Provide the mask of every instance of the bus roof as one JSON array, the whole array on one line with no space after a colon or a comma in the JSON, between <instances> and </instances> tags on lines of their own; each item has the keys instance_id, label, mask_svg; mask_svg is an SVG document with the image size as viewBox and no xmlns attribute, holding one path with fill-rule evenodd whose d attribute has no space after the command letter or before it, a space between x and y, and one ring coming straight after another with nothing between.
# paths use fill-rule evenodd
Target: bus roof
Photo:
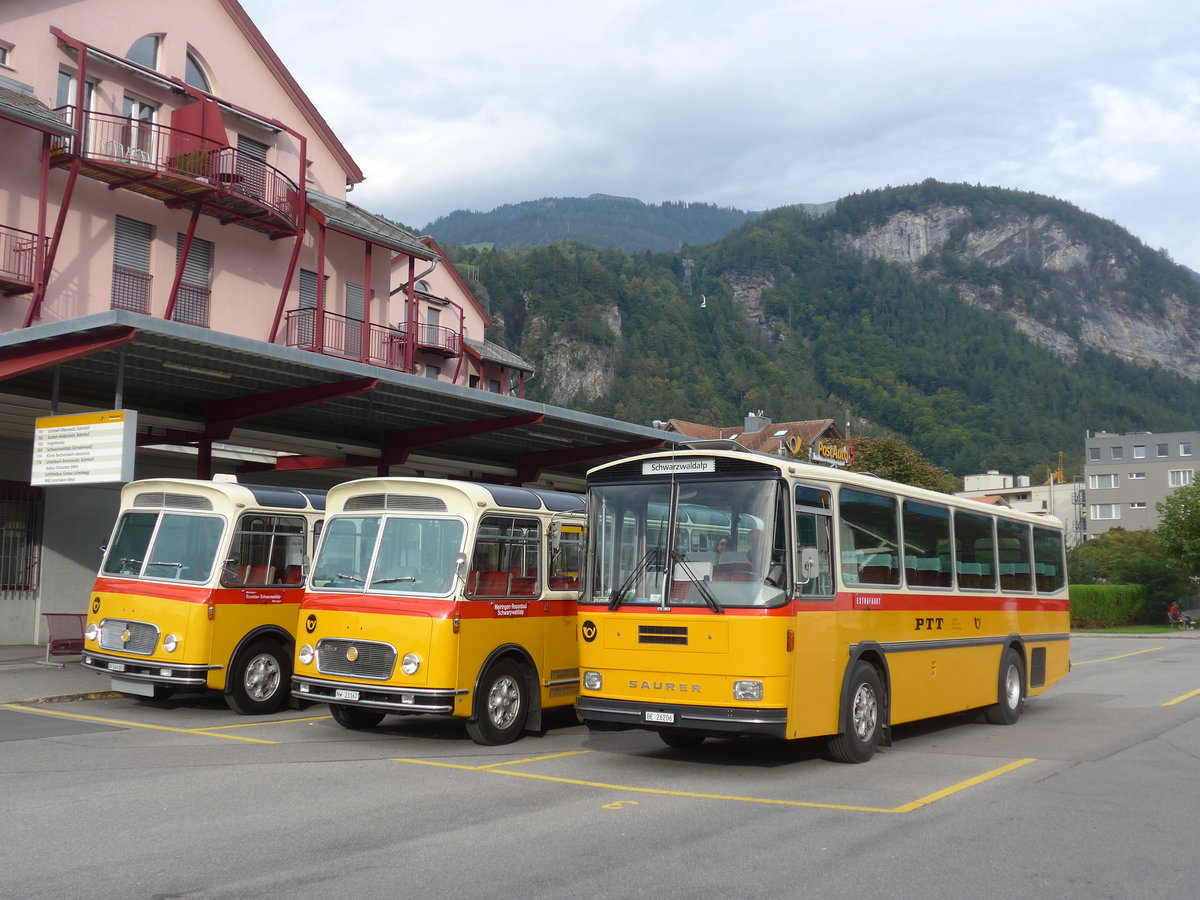
<instances>
[{"instance_id":1,"label":"bus roof","mask_svg":"<svg viewBox=\"0 0 1200 900\"><path fill-rule=\"evenodd\" d=\"M551 512L585 512L586 503L584 495L538 488L530 488L452 480L414 477L375 477L344 482L330 489L328 500L330 509L343 509L348 497L370 494L407 493L459 493L473 502L511 509L545 510Z\"/></svg>"},{"instance_id":2,"label":"bus roof","mask_svg":"<svg viewBox=\"0 0 1200 900\"><path fill-rule=\"evenodd\" d=\"M183 495L206 496L220 495L236 503L272 509L305 510L324 511L326 503L326 492L316 489L244 484L236 482L175 478L156 478L128 482L122 489L122 505L135 505L135 500L140 496L154 493Z\"/></svg>"},{"instance_id":3,"label":"bus roof","mask_svg":"<svg viewBox=\"0 0 1200 900\"><path fill-rule=\"evenodd\" d=\"M972 513L991 514L1052 527L1062 527L1062 521L1054 516L1044 516L1013 509L988 506L977 501L885 479L868 473L855 472L755 451L728 449L722 446L694 446L643 454L606 463L589 470L587 477L589 485L595 480L635 480L643 476L661 478L672 473L665 471L652 474L643 472L642 463L654 460L670 460L685 464L703 459L726 460L725 471L745 472L759 466L775 469L782 475L789 475L806 481L846 485L867 490L886 490L908 498L951 506ZM682 478L693 477L683 468L675 474Z\"/></svg>"}]
</instances>

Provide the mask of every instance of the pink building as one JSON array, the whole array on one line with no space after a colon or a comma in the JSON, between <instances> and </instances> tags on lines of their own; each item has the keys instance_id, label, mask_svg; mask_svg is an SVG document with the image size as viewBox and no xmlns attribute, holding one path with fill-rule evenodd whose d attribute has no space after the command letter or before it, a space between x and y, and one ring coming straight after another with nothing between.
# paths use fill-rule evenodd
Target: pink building
<instances>
[{"instance_id":1,"label":"pink building","mask_svg":"<svg viewBox=\"0 0 1200 900\"><path fill-rule=\"evenodd\" d=\"M143 4L112 0L48 4L34 0L8 0L0 24L0 274L0 332L119 309L462 384L518 395L527 366L514 356L501 366L479 351L489 317L439 248L348 202L345 195L364 175L236 0Z\"/></svg>"}]
</instances>

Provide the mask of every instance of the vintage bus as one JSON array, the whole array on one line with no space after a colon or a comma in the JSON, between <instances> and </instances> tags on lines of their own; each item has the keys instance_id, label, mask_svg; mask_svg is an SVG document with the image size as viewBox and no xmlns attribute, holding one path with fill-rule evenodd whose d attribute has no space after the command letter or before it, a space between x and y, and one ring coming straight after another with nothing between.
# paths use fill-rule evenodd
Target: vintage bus
<instances>
[{"instance_id":1,"label":"vintage bus","mask_svg":"<svg viewBox=\"0 0 1200 900\"><path fill-rule=\"evenodd\" d=\"M472 739L486 746L514 741L525 729L540 730L543 709L570 706L577 692L579 677L575 620L585 524L583 496L553 491L422 478L371 478L340 484L328 493L328 518L300 613L293 693L298 698L327 702L335 721L349 729L373 728L388 714L437 714L462 718Z\"/></svg>"},{"instance_id":2,"label":"vintage bus","mask_svg":"<svg viewBox=\"0 0 1200 900\"><path fill-rule=\"evenodd\" d=\"M85 668L110 674L114 691L159 700L181 687L223 690L228 705L239 714L274 713L288 704L296 618L303 590L302 571L320 529L325 501L324 491L240 484L227 480L163 479L133 481L122 488L120 511L91 595L82 662Z\"/></svg>"},{"instance_id":3,"label":"vintage bus","mask_svg":"<svg viewBox=\"0 0 1200 900\"><path fill-rule=\"evenodd\" d=\"M758 734L788 739L824 737L832 757L843 762L866 762L896 724L980 708L993 723L1015 723L1028 696L1041 694L1069 670L1069 619L1063 529L1058 521L792 459L729 449L722 443L635 457L598 467L588 474L589 535L585 579L579 603L581 689L576 705L578 717L594 729L653 729L671 747L696 746L708 736Z\"/></svg>"}]
</instances>

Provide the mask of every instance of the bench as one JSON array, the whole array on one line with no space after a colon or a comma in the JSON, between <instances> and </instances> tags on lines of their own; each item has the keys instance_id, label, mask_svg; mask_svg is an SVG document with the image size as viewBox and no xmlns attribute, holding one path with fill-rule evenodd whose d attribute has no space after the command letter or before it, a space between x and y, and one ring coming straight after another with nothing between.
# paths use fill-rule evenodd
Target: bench
<instances>
[{"instance_id":1,"label":"bench","mask_svg":"<svg viewBox=\"0 0 1200 900\"><path fill-rule=\"evenodd\" d=\"M48 632L45 659L37 661L41 664L65 667L65 663L51 662L51 656L75 656L83 653L84 643L84 627L86 619L86 614L64 613L41 613L46 621Z\"/></svg>"}]
</instances>

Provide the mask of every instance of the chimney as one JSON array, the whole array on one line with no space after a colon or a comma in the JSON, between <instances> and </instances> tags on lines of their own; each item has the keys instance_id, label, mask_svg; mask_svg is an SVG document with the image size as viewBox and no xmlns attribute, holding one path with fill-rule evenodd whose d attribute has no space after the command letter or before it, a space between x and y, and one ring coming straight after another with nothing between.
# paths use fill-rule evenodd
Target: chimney
<instances>
[{"instance_id":1,"label":"chimney","mask_svg":"<svg viewBox=\"0 0 1200 900\"><path fill-rule=\"evenodd\" d=\"M744 421L744 433L749 434L757 433L772 423L771 418L765 418L763 410L758 410L746 414Z\"/></svg>"}]
</instances>

